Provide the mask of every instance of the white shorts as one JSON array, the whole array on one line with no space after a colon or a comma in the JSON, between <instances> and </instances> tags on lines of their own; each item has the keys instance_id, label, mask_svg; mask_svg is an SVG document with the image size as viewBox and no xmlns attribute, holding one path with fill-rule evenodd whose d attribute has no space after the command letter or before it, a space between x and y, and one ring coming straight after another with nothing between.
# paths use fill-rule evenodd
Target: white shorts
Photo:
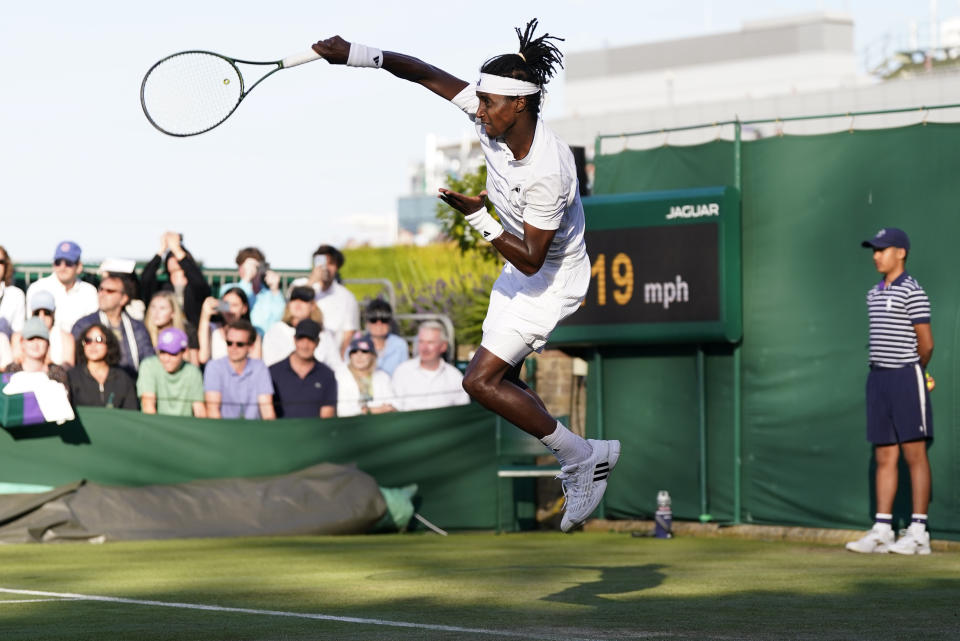
<instances>
[{"instance_id":1,"label":"white shorts","mask_svg":"<svg viewBox=\"0 0 960 641\"><path fill-rule=\"evenodd\" d=\"M588 258L571 265L552 269L546 265L534 275L527 277L509 263L505 265L492 290L486 317L483 324L483 338L481 344L485 349L512 365L519 363L532 351L541 351L553 330L560 321L578 310L586 294L590 280L590 264Z\"/></svg>"}]
</instances>

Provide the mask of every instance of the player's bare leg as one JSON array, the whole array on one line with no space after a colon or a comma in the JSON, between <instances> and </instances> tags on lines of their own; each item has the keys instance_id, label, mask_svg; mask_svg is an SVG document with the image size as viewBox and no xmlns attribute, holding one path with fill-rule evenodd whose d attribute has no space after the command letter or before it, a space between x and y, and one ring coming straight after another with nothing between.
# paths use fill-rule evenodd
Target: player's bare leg
<instances>
[{"instance_id":1,"label":"player's bare leg","mask_svg":"<svg viewBox=\"0 0 960 641\"><path fill-rule=\"evenodd\" d=\"M897 467L899 456L900 445L894 444L892 445L881 445L875 446L876 471L875 478L875 485L877 500L877 512L891 514L898 484L898 471Z\"/></svg>"},{"instance_id":2,"label":"player's bare leg","mask_svg":"<svg viewBox=\"0 0 960 641\"><path fill-rule=\"evenodd\" d=\"M553 433L557 426L557 421L548 413L542 400L526 386L522 387L506 378L515 367L480 346L467 368L463 382L463 387L472 398L485 407L504 418L526 432L541 439ZM518 376L514 373L513 381L519 382Z\"/></svg>"},{"instance_id":3,"label":"player's bare leg","mask_svg":"<svg viewBox=\"0 0 960 641\"><path fill-rule=\"evenodd\" d=\"M585 521L599 504L605 490L608 476L618 461L620 453L620 441L592 440L587 441L571 432L549 414L539 396L519 380L519 368L511 365L481 346L468 367L462 385L470 396L486 407L540 440L555 453L562 466L557 478L561 480L566 500L561 529L566 532Z\"/></svg>"},{"instance_id":4,"label":"player's bare leg","mask_svg":"<svg viewBox=\"0 0 960 641\"><path fill-rule=\"evenodd\" d=\"M931 476L926 447L928 443L924 440L902 443L903 456L909 467L911 481L912 507L914 513L927 514L931 487Z\"/></svg>"}]
</instances>

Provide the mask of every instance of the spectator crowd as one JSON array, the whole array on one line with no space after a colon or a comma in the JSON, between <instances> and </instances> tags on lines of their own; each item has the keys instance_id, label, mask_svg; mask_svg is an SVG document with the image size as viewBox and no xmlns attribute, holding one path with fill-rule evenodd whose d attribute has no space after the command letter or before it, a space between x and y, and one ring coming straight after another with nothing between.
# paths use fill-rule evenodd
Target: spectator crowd
<instances>
[{"instance_id":1,"label":"spectator crowd","mask_svg":"<svg viewBox=\"0 0 960 641\"><path fill-rule=\"evenodd\" d=\"M247 246L236 254L237 280L222 286L217 298L192 254L183 247L181 234L167 231L161 238L160 248L137 276L133 261L108 260L101 263L95 285L85 279L81 247L68 239L54 249L51 274L32 282L24 292L14 284L15 266L6 249L0 245L0 366L6 380L20 372L45 372L47 378L62 384L72 405L110 407L174 416L260 419L349 416L468 404L460 371L443 358L451 344L444 325L433 320L420 323L411 359L407 341L396 333L397 326L390 304L378 298L361 308L356 298L340 281L345 256L333 246L322 245L313 253L310 275L295 280L285 289L259 249Z\"/></svg>"}]
</instances>

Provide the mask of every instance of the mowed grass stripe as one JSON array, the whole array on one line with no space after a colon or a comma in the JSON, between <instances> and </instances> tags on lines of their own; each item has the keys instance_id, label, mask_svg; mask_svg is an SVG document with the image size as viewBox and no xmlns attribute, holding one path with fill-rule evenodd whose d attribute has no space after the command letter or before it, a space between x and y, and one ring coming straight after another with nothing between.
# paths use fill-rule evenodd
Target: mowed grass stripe
<instances>
[{"instance_id":1,"label":"mowed grass stripe","mask_svg":"<svg viewBox=\"0 0 960 641\"><path fill-rule=\"evenodd\" d=\"M496 536L488 533L454 533L449 537L416 534L343 537L294 537L136 542L99 545L0 545L0 585L23 590L86 595L112 595L133 600L216 605L230 608L301 613L503 632L507 639L531 638L780 640L839 639L855 641L960 639L960 554L939 552L927 557L851 554L838 545L682 537L666 540L593 532L570 535L531 533ZM277 641L454 641L495 638L489 635L436 629L375 626L297 618L150 608L119 604L64 601L0 607L0 638L4 641L97 641L136 639L140 641Z\"/></svg>"}]
</instances>

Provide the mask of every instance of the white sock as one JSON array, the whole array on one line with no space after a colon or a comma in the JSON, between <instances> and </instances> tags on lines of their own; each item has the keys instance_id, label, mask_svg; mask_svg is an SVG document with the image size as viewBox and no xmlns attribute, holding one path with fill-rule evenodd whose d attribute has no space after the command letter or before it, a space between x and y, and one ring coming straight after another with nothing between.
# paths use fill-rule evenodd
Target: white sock
<instances>
[{"instance_id":1,"label":"white sock","mask_svg":"<svg viewBox=\"0 0 960 641\"><path fill-rule=\"evenodd\" d=\"M541 442L553 452L562 466L581 462L589 458L592 453L592 447L586 440L572 432L558 421L556 429L552 434L541 439Z\"/></svg>"},{"instance_id":2,"label":"white sock","mask_svg":"<svg viewBox=\"0 0 960 641\"><path fill-rule=\"evenodd\" d=\"M876 513L875 520L874 529L883 532L887 532L892 531L892 514Z\"/></svg>"},{"instance_id":3,"label":"white sock","mask_svg":"<svg viewBox=\"0 0 960 641\"><path fill-rule=\"evenodd\" d=\"M912 516L912 521L909 529L916 534L923 534L926 530L927 515L915 513Z\"/></svg>"}]
</instances>

